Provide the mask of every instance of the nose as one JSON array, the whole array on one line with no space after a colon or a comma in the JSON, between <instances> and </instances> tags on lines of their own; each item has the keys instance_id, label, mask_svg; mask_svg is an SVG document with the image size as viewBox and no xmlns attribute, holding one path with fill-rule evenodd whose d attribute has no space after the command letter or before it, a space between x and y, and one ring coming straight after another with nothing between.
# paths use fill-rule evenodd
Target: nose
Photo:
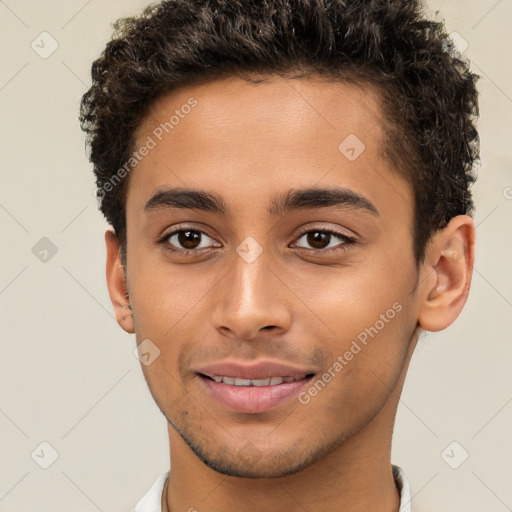
<instances>
[{"instance_id":1,"label":"nose","mask_svg":"<svg viewBox=\"0 0 512 512\"><path fill-rule=\"evenodd\" d=\"M233 256L235 260L231 270L219 284L216 296L217 302L214 309L213 318L214 327L224 335L235 339L249 341L261 336L266 330L279 334L286 332L290 328L291 320L291 313L289 305L286 301L287 288L284 283L271 268L272 262L264 256L265 251L256 260L250 263L237 255Z\"/></svg>"}]
</instances>

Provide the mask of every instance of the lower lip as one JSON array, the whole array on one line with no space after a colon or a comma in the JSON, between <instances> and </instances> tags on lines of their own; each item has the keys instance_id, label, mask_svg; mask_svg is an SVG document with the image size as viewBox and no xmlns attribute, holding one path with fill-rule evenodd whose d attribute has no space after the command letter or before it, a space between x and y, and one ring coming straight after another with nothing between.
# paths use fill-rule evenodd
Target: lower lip
<instances>
[{"instance_id":1,"label":"lower lip","mask_svg":"<svg viewBox=\"0 0 512 512\"><path fill-rule=\"evenodd\" d=\"M260 413L272 410L282 405L298 394L303 387L311 380L311 376L297 381L270 386L238 386L215 382L206 377L199 375L200 379L204 384L212 397L225 408L234 412L245 413Z\"/></svg>"}]
</instances>

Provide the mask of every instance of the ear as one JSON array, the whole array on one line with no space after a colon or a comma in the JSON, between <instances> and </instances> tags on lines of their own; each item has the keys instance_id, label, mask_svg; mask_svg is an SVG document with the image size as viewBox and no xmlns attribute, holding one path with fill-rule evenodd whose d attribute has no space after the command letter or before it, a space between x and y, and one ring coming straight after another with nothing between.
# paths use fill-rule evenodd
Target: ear
<instances>
[{"instance_id":1,"label":"ear","mask_svg":"<svg viewBox=\"0 0 512 512\"><path fill-rule=\"evenodd\" d=\"M453 218L444 229L435 233L427 247L425 259L423 266L423 276L421 286L421 301L418 321L420 326L427 331L441 331L453 323L462 310L466 302L470 287L473 269L475 250L475 228L473 219L467 215L460 215Z\"/></svg>"},{"instance_id":2,"label":"ear","mask_svg":"<svg viewBox=\"0 0 512 512\"><path fill-rule=\"evenodd\" d=\"M134 330L133 320L125 276L119 253L119 243L114 231L112 228L108 228L105 233L105 238L107 254L106 269L106 277L110 298L113 305L117 321L121 328L127 332L133 334Z\"/></svg>"}]
</instances>

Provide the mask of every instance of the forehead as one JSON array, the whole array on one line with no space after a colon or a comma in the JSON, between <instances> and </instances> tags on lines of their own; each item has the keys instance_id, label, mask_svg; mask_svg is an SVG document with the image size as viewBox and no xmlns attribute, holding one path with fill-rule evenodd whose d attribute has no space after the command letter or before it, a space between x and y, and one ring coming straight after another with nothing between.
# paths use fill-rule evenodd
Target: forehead
<instances>
[{"instance_id":1,"label":"forehead","mask_svg":"<svg viewBox=\"0 0 512 512\"><path fill-rule=\"evenodd\" d=\"M273 196L275 191L286 192L285 188L314 185L343 185L370 195L382 192L386 182L390 193L401 196L407 203L408 187L390 168L384 156L383 115L378 94L368 86L354 83L334 82L319 78L288 79L267 75L260 84L233 77L177 90L163 96L153 104L137 132L135 150L149 143L152 147L131 173L127 203L148 198L161 186L195 187L213 191L226 191L248 199L250 189L256 198L264 194Z\"/></svg>"},{"instance_id":2,"label":"forehead","mask_svg":"<svg viewBox=\"0 0 512 512\"><path fill-rule=\"evenodd\" d=\"M196 135L198 140L205 143L218 133L227 143L242 127L257 130L256 135L262 132L268 135L281 135L284 127L291 142L293 136L303 135L303 141L323 131L342 135L347 129L363 138L368 138L371 131L375 137L379 135L378 122L383 118L378 93L366 84L334 81L319 77L293 79L266 75L252 78L255 82L236 77L230 77L199 85L181 88L164 95L152 105L138 132L139 136L155 131L161 123L171 122L167 132L164 128L164 136L171 133L175 141ZM169 115L174 113L176 118L172 119ZM276 137L276 143L283 137ZM192 102L194 107L188 108ZM199 117L199 122L193 123Z\"/></svg>"}]
</instances>

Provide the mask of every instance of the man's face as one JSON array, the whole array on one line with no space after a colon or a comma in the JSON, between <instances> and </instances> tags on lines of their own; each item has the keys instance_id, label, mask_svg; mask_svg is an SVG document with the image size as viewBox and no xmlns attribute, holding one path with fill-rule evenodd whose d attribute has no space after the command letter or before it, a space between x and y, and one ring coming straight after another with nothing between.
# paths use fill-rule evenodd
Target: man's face
<instances>
[{"instance_id":1,"label":"man's face","mask_svg":"<svg viewBox=\"0 0 512 512\"><path fill-rule=\"evenodd\" d=\"M152 146L131 174L127 198L127 284L138 343L149 338L161 352L149 366L141 366L152 394L164 415L201 459L219 471L240 476L277 476L291 473L312 463L367 426L385 406L399 382L418 315L418 298L413 290L417 276L412 243L413 200L409 185L396 174L383 156L382 112L375 96L360 86L306 79L292 80L273 78L266 83L252 84L236 78L178 90L156 101L137 134L136 148ZM177 189L211 194L208 202L184 195L160 194ZM310 189L342 190L338 196L305 192ZM283 208L284 201L304 192ZM174 116L166 131L161 127Z\"/></svg>"}]
</instances>

